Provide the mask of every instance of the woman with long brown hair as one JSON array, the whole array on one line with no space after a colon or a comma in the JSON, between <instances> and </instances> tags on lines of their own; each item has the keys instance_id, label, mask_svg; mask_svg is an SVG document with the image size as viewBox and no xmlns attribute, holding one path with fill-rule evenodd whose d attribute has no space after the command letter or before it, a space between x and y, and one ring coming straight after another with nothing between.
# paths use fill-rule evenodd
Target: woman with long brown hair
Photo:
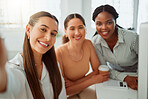
<instances>
[{"instance_id":1,"label":"woman with long brown hair","mask_svg":"<svg viewBox=\"0 0 148 99\"><path fill-rule=\"evenodd\" d=\"M61 77L59 69L57 63L54 47L54 45L58 31L58 21L56 17L47 12L42 11L37 13L36 13L30 17L29 23L27 24L26 29L25 37L23 47L23 53L18 53L13 59L8 62L8 67L11 67L11 74L15 75L13 76L12 75L11 76L9 72L5 73L1 72L0 75L5 74L3 78L11 78L9 81L9 79L4 81L3 80L4 87L0 91L1 92L5 92L4 94L0 94L0 97L15 97L15 99L64 99L66 98L66 94L62 77ZM14 82L13 77L15 78L18 85L16 89L19 89L18 93L16 92L12 92L12 87ZM13 80L12 84L11 79ZM0 67L4 67L2 66L0 66ZM5 69L2 70L5 71Z\"/></svg>"}]
</instances>

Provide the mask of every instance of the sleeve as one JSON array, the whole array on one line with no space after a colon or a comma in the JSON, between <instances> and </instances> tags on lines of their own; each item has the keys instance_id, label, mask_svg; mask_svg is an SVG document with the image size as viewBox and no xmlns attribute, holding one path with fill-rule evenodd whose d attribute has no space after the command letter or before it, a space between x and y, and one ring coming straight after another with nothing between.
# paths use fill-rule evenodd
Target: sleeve
<instances>
[{"instance_id":1,"label":"sleeve","mask_svg":"<svg viewBox=\"0 0 148 99\"><path fill-rule=\"evenodd\" d=\"M21 81L22 83L21 79L18 78L18 76L19 76L23 77L21 75L23 74L18 70L10 68L6 66L7 78L7 88L5 92L4 93L0 93L0 99L2 98L3 99L3 98L6 99L12 99L12 97L15 98L13 97L18 97L20 93L21 89Z\"/></svg>"},{"instance_id":2,"label":"sleeve","mask_svg":"<svg viewBox=\"0 0 148 99\"><path fill-rule=\"evenodd\" d=\"M101 51L101 47L98 46L100 45L95 44L95 40L93 38L92 42L95 49L97 55L99 59L100 64L106 64L106 63L102 55Z\"/></svg>"},{"instance_id":3,"label":"sleeve","mask_svg":"<svg viewBox=\"0 0 148 99\"><path fill-rule=\"evenodd\" d=\"M123 81L124 79L127 75L125 73L119 72L115 70L111 69L113 70L110 70L110 78L118 80Z\"/></svg>"},{"instance_id":4,"label":"sleeve","mask_svg":"<svg viewBox=\"0 0 148 99\"><path fill-rule=\"evenodd\" d=\"M139 46L139 35L136 34L136 38L135 36L134 39L132 43L132 49L136 52L134 53L138 54Z\"/></svg>"},{"instance_id":5,"label":"sleeve","mask_svg":"<svg viewBox=\"0 0 148 99\"><path fill-rule=\"evenodd\" d=\"M67 99L65 86L65 82L61 73L61 68L60 70L59 62L58 65L61 76L62 84L62 88L61 92L59 96L59 99Z\"/></svg>"}]
</instances>

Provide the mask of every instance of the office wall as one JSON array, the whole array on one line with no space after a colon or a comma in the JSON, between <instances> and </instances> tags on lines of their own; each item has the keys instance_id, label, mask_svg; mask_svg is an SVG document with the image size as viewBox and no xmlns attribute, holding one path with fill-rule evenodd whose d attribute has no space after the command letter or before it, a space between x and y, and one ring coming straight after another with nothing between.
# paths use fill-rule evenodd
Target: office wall
<instances>
[{"instance_id":1,"label":"office wall","mask_svg":"<svg viewBox=\"0 0 148 99\"><path fill-rule=\"evenodd\" d=\"M95 29L92 29L91 24L91 0L62 0L61 5L61 23L60 27L62 32L64 28L63 23L64 23L64 19L66 18L66 16L72 13L77 13L81 14L84 18L85 19L87 32L86 37L87 39L91 39L92 35L95 33Z\"/></svg>"},{"instance_id":2,"label":"office wall","mask_svg":"<svg viewBox=\"0 0 148 99\"><path fill-rule=\"evenodd\" d=\"M139 42L139 60L138 75L139 73L138 78L138 99L148 99L148 23L144 23L140 25L140 29Z\"/></svg>"}]
</instances>

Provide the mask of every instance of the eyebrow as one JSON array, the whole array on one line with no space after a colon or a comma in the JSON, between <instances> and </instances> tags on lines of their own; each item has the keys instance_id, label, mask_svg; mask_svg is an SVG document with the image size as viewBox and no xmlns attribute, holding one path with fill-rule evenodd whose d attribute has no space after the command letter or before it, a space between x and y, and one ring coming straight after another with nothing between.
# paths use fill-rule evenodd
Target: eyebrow
<instances>
[{"instance_id":1,"label":"eyebrow","mask_svg":"<svg viewBox=\"0 0 148 99\"><path fill-rule=\"evenodd\" d=\"M46 25L42 24L41 26L45 26L46 28L50 28Z\"/></svg>"},{"instance_id":2,"label":"eyebrow","mask_svg":"<svg viewBox=\"0 0 148 99\"><path fill-rule=\"evenodd\" d=\"M109 19L104 22L112 21L112 19ZM96 23L99 22L101 21L96 21Z\"/></svg>"},{"instance_id":3,"label":"eyebrow","mask_svg":"<svg viewBox=\"0 0 148 99\"><path fill-rule=\"evenodd\" d=\"M81 26L85 26L83 25L78 25Z\"/></svg>"},{"instance_id":4,"label":"eyebrow","mask_svg":"<svg viewBox=\"0 0 148 99\"><path fill-rule=\"evenodd\" d=\"M112 19L108 19L110 20L107 20L107 22L110 21L112 21Z\"/></svg>"},{"instance_id":5,"label":"eyebrow","mask_svg":"<svg viewBox=\"0 0 148 99\"><path fill-rule=\"evenodd\" d=\"M55 30L54 30L53 31L57 33L59 32Z\"/></svg>"}]
</instances>

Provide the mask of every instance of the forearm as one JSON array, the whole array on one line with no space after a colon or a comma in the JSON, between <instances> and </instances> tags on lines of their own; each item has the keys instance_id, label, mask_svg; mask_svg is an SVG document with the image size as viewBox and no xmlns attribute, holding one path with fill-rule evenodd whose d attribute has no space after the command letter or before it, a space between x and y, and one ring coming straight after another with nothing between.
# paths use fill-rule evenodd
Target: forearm
<instances>
[{"instance_id":1,"label":"forearm","mask_svg":"<svg viewBox=\"0 0 148 99\"><path fill-rule=\"evenodd\" d=\"M98 74L98 70L96 71L94 71L90 73L86 76L85 76L82 78L74 82L77 83L75 84L80 83L89 79L93 76L97 74Z\"/></svg>"},{"instance_id":2,"label":"forearm","mask_svg":"<svg viewBox=\"0 0 148 99\"><path fill-rule=\"evenodd\" d=\"M119 80L123 81L124 79L127 75L125 73L116 71L117 70L111 70L110 73L110 77L113 79Z\"/></svg>"},{"instance_id":3,"label":"forearm","mask_svg":"<svg viewBox=\"0 0 148 99\"><path fill-rule=\"evenodd\" d=\"M0 68L0 93L6 91L7 83L7 74L5 68Z\"/></svg>"},{"instance_id":4,"label":"forearm","mask_svg":"<svg viewBox=\"0 0 148 99\"><path fill-rule=\"evenodd\" d=\"M66 88L66 91L67 95L79 93L80 92L86 88L94 84L92 80L90 79L92 78L88 79L79 83L78 82L73 84L73 85Z\"/></svg>"}]
</instances>

